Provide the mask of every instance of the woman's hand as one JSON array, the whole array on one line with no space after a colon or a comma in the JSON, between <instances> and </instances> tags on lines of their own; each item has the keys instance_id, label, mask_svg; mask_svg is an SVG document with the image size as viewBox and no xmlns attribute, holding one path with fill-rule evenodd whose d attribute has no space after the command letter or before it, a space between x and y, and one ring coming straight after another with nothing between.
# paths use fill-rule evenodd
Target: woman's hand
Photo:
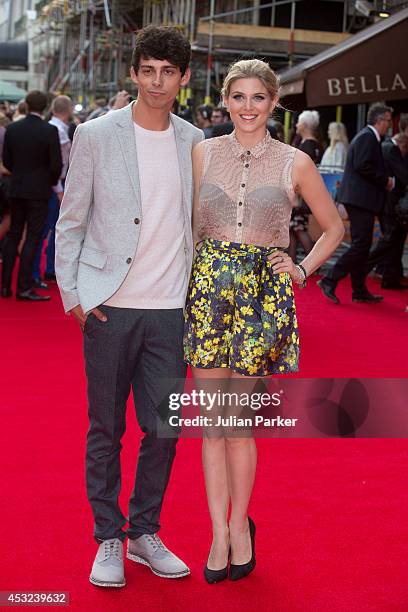
<instances>
[{"instance_id":1,"label":"woman's hand","mask_svg":"<svg viewBox=\"0 0 408 612\"><path fill-rule=\"evenodd\" d=\"M295 264L291 258L288 254L282 251L276 251L268 258L271 263L273 267L273 273L276 274L286 272L290 275L291 279L298 284L302 284L305 279L303 274L299 268Z\"/></svg>"}]
</instances>

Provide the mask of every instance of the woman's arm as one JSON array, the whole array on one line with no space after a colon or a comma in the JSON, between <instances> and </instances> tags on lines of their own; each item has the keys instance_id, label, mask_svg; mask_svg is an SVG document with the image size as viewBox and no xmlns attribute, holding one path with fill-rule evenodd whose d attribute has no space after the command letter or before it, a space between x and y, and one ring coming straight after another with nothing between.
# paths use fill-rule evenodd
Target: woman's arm
<instances>
[{"instance_id":1,"label":"woman's arm","mask_svg":"<svg viewBox=\"0 0 408 612\"><path fill-rule=\"evenodd\" d=\"M192 226L193 239L194 253L196 245L199 241L198 231L199 229L199 197L201 180L203 168L204 156L204 151L205 141L202 141L195 146L192 151L193 177L194 188L193 191L193 203Z\"/></svg>"},{"instance_id":2,"label":"woman's arm","mask_svg":"<svg viewBox=\"0 0 408 612\"><path fill-rule=\"evenodd\" d=\"M344 235L344 225L318 171L310 157L298 150L293 161L292 180L295 191L300 194L307 203L318 223L323 233L316 243L312 250L301 263L308 276L321 266L335 250L340 243Z\"/></svg>"},{"instance_id":3,"label":"woman's arm","mask_svg":"<svg viewBox=\"0 0 408 612\"><path fill-rule=\"evenodd\" d=\"M314 163L308 155L298 150L295 155L292 173L292 181L295 191L301 195L308 205L316 219L323 233L310 252L300 264L304 268L307 277L323 264L335 250L342 240L344 233L343 223L318 171ZM291 258L278 251L271 256L270 260L273 264L273 273L288 272L295 282L302 283L303 275L295 265Z\"/></svg>"}]
</instances>

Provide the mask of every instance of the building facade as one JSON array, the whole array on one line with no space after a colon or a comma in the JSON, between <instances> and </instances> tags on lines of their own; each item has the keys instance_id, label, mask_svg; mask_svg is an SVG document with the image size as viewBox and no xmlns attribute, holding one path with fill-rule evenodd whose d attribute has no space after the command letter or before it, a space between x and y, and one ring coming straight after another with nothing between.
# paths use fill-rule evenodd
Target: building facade
<instances>
[{"instance_id":1,"label":"building facade","mask_svg":"<svg viewBox=\"0 0 408 612\"><path fill-rule=\"evenodd\" d=\"M184 98L194 96L195 102L211 101L217 104L222 81L229 63L243 57L263 57L275 70L283 70L341 42L378 19L381 11L395 12L408 4L397 0L368 2L359 0L258 0L144 0L0 0L0 44L26 43L28 47L27 70L19 85L67 92L77 101L87 103L96 96L111 96L120 88L133 88L128 73L135 32L147 24L170 24L179 27L191 41L193 50L192 71L193 75L189 91L183 93ZM0 54L0 78L5 78L5 67ZM17 84L14 66L8 76Z\"/></svg>"}]
</instances>

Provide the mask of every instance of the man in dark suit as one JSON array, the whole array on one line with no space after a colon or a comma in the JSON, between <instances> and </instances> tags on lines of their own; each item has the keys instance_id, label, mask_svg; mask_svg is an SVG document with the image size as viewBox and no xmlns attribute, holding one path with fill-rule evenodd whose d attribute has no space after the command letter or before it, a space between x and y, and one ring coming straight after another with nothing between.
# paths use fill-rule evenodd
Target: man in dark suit
<instances>
[{"instance_id":1,"label":"man in dark suit","mask_svg":"<svg viewBox=\"0 0 408 612\"><path fill-rule=\"evenodd\" d=\"M408 185L408 166L406 162L406 157L408 153L408 134L400 133L382 144L382 150L387 172L395 177L395 188L387 194L386 204L381 219L381 226L383 233L377 244L371 252L368 261L368 271L382 261L383 266L382 289L403 289L407 287L400 282L401 272L401 260L405 241L407 237L407 230L396 219L395 208Z\"/></svg>"},{"instance_id":2,"label":"man in dark suit","mask_svg":"<svg viewBox=\"0 0 408 612\"><path fill-rule=\"evenodd\" d=\"M48 201L52 192L52 186L57 184L62 168L61 152L57 128L43 121L42 114L47 104L46 95L39 91L31 91L26 98L28 113L27 117L10 125L6 132L3 151L3 164L12 174L10 187L11 205L11 226L5 241L3 252L2 287L1 292L2 298L11 297L11 279L19 244L22 237L25 225L27 225L26 237L20 259L16 297L21 300L32 301L50 300L49 296L39 295L32 288L32 271L36 248L39 243L43 226L47 215Z\"/></svg>"},{"instance_id":3,"label":"man in dark suit","mask_svg":"<svg viewBox=\"0 0 408 612\"><path fill-rule=\"evenodd\" d=\"M376 303L382 300L383 296L373 295L366 288L367 262L372 241L375 215L379 215L383 209L386 193L394 188L395 179L387 174L382 154L381 141L390 127L392 116L392 108L376 102L369 109L367 119L369 124L355 136L349 147L343 179L339 191L339 200L346 208L350 222L351 242L350 248L339 258L333 268L318 283L325 296L335 303L339 303L335 290L338 282L350 272L352 285L352 302Z\"/></svg>"}]
</instances>

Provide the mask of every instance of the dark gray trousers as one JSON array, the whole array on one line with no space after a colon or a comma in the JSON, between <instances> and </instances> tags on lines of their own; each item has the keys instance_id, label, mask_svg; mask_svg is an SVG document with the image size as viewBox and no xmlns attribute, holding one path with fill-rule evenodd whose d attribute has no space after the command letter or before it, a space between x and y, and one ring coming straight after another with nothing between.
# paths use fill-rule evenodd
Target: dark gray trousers
<instances>
[{"instance_id":1,"label":"dark gray trousers","mask_svg":"<svg viewBox=\"0 0 408 612\"><path fill-rule=\"evenodd\" d=\"M121 467L120 463L121 439L126 429L126 403L132 387L135 401L137 421L144 434L140 446L135 485L129 504L128 528L127 534L132 540L146 533L156 533L160 527L160 513L175 454L178 432L162 423L167 415L169 392L181 392L187 366L183 362L182 338L183 334L183 314L181 309L163 310L130 309L101 306L100 310L107 316L107 322L101 322L92 313L87 318L84 331L84 346L85 366L88 383L88 408L90 425L87 436L86 461L86 478L88 498L91 504L95 522L94 535L98 541L114 538L125 539L126 534L123 528L127 520L120 510L118 499L121 486Z\"/></svg>"}]
</instances>

